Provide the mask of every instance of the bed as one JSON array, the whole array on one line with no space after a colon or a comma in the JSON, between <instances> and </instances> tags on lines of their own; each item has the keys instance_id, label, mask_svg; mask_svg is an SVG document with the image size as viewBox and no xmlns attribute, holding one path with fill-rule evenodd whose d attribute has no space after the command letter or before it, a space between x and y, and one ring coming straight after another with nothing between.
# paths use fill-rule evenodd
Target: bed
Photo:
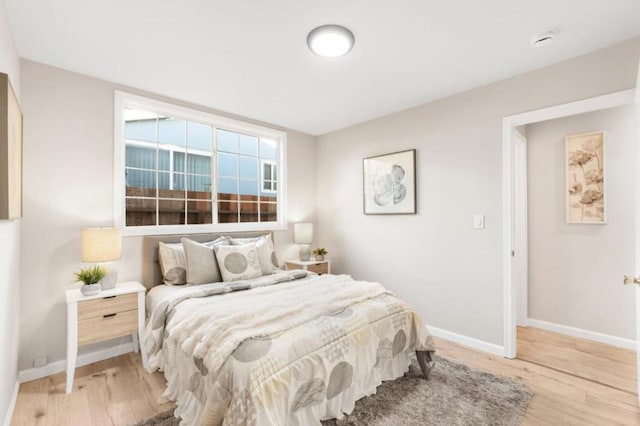
<instances>
[{"instance_id":1,"label":"bed","mask_svg":"<svg viewBox=\"0 0 640 426\"><path fill-rule=\"evenodd\" d=\"M374 393L381 382L402 376L408 369L410 353L415 351L426 380L434 366L434 343L420 318L410 306L376 283L357 281L346 275L318 275L305 271L278 271L258 278L193 286L164 286L158 262L158 243L178 243L183 236L153 236L144 238L143 284L149 289L147 296L148 316L144 341L149 371L162 370L167 380L167 388L161 399L176 401L176 417L181 417L181 425L248 425L320 425L320 420L342 417L353 410L356 400ZM186 236L197 241L210 241L221 234L199 234ZM255 237L264 233L231 234L239 239Z\"/></svg>"}]
</instances>

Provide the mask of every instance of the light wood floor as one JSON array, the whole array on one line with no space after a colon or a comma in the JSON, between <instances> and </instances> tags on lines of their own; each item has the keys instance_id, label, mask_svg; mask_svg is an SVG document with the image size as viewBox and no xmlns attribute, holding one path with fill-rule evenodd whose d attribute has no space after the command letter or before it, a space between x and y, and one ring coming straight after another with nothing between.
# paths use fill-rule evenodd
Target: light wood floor
<instances>
[{"instance_id":1,"label":"light wood floor","mask_svg":"<svg viewBox=\"0 0 640 426\"><path fill-rule=\"evenodd\" d=\"M29 425L75 425L88 426L129 425L170 408L169 404L160 405L155 401L164 388L164 377L159 373L149 375L143 371L138 354L128 354L77 369L73 393L69 395L64 394L64 383L65 377L63 373L21 385L12 424L16 426ZM578 377L574 375L519 359L509 360L436 338L436 344L440 355L456 359L470 366L519 380L530 386L534 394L525 414L523 425L640 425L640 412L636 395L632 393ZM530 343L522 336L517 343L521 348ZM625 369L624 364L618 365L613 358L610 367Z\"/></svg>"},{"instance_id":2,"label":"light wood floor","mask_svg":"<svg viewBox=\"0 0 640 426\"><path fill-rule=\"evenodd\" d=\"M603 344L584 339L576 338L532 327L518 327L517 334L517 358L581 377L602 383L631 393L637 393L636 372L637 368L635 352L630 350Z\"/></svg>"}]
</instances>

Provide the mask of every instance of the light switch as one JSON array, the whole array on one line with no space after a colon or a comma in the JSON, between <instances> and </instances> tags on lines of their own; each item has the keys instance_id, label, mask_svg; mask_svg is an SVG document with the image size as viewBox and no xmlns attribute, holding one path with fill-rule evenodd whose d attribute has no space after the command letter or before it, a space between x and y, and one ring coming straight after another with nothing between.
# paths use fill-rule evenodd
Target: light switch
<instances>
[{"instance_id":1,"label":"light switch","mask_svg":"<svg viewBox=\"0 0 640 426\"><path fill-rule=\"evenodd\" d=\"M483 214L475 214L473 220L473 227L476 229L484 229L485 225L485 218Z\"/></svg>"}]
</instances>

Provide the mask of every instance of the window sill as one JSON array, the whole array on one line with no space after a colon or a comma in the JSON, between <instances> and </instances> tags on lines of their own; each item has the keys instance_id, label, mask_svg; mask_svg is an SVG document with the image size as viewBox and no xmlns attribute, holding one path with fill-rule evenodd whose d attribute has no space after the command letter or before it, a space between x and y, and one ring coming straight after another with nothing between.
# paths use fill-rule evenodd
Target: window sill
<instances>
[{"instance_id":1,"label":"window sill","mask_svg":"<svg viewBox=\"0 0 640 426\"><path fill-rule=\"evenodd\" d=\"M240 232L263 231L273 231L286 230L288 225L276 222L268 222L266 223L248 223L244 224L240 223L216 224L199 225L153 226L127 227L122 228L122 237L128 237L154 235L194 234L201 233L227 233Z\"/></svg>"}]
</instances>

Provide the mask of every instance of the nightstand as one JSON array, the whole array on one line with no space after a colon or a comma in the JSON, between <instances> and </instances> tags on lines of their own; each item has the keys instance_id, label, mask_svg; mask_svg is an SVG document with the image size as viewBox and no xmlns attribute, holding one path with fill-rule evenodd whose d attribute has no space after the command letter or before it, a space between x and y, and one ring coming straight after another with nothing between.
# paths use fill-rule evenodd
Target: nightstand
<instances>
[{"instance_id":1,"label":"nightstand","mask_svg":"<svg viewBox=\"0 0 640 426\"><path fill-rule=\"evenodd\" d=\"M309 271L314 272L321 275L331 273L331 261L329 260L318 261L314 260L305 261L299 260L287 260L285 266L287 271L288 270L300 269Z\"/></svg>"},{"instance_id":2,"label":"nightstand","mask_svg":"<svg viewBox=\"0 0 640 426\"><path fill-rule=\"evenodd\" d=\"M83 296L79 288L70 289L66 291L67 310L67 336L66 393L71 393L72 390L78 350L79 346L115 338L131 334L133 341L134 349L137 353L140 347L139 340L144 334L145 312L145 289L140 283L132 281L119 283L112 289L102 291L98 294L90 296ZM147 362L145 351L141 350L142 360L145 367Z\"/></svg>"}]
</instances>

